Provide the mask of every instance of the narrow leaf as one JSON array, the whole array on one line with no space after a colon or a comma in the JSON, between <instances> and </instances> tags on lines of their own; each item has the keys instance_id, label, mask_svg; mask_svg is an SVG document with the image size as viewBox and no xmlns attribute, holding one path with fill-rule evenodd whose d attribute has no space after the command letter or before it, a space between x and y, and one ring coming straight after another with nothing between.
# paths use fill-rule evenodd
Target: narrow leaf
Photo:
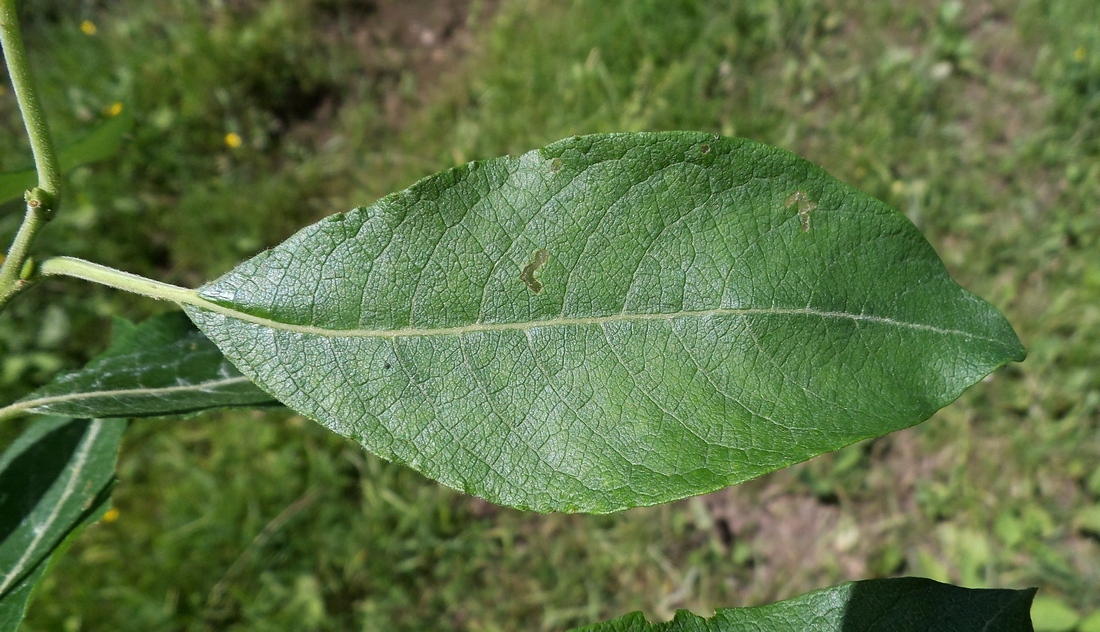
<instances>
[{"instance_id":1,"label":"narrow leaf","mask_svg":"<svg viewBox=\"0 0 1100 632\"><path fill-rule=\"evenodd\" d=\"M0 419L25 412L101 418L177 415L213 408L239 406L270 406L278 403L242 375L200 331L179 311L156 317L136 326L123 321L116 325L116 339L106 351L78 371L61 376L11 406L0 410Z\"/></svg>"},{"instance_id":2,"label":"narrow leaf","mask_svg":"<svg viewBox=\"0 0 1100 632\"><path fill-rule=\"evenodd\" d=\"M698 133L678 132L578 136L523 155L477 162L434 175L371 206L326 218L200 289L201 296L217 305L186 308L193 320L247 376L287 405L387 458L408 464L438 481L498 503L536 510L607 512L712 491L846 445L920 422L1000 365L1025 355L1011 327L997 310L953 282L928 243L905 217L788 152L747 141Z\"/></svg>"},{"instance_id":3,"label":"narrow leaf","mask_svg":"<svg viewBox=\"0 0 1100 632\"><path fill-rule=\"evenodd\" d=\"M133 114L129 107L118 106L122 108L118 113L102 120L82 136L64 147L60 152L60 161L62 170L67 172L75 168L112 157L120 151L123 140L133 127L134 121Z\"/></svg>"},{"instance_id":4,"label":"narrow leaf","mask_svg":"<svg viewBox=\"0 0 1100 632\"><path fill-rule=\"evenodd\" d=\"M0 204L21 198L26 191L34 187L37 180L35 171L31 168L18 171L0 172Z\"/></svg>"},{"instance_id":5,"label":"narrow leaf","mask_svg":"<svg viewBox=\"0 0 1100 632\"><path fill-rule=\"evenodd\" d=\"M0 598L0 632L15 632L24 618L35 588L46 572L82 533L83 529L101 519L110 506L110 495L113 485L109 485L101 490L100 494L90 502L89 509L85 511L79 524L73 528L63 540L49 555L26 574Z\"/></svg>"},{"instance_id":6,"label":"narrow leaf","mask_svg":"<svg viewBox=\"0 0 1100 632\"><path fill-rule=\"evenodd\" d=\"M23 580L34 573L71 531L103 507L112 484L119 445L126 422L122 420L74 420L59 418L45 418L34 423L0 457L0 601L11 593L20 591Z\"/></svg>"},{"instance_id":7,"label":"narrow leaf","mask_svg":"<svg viewBox=\"0 0 1100 632\"><path fill-rule=\"evenodd\" d=\"M579 632L754 632L765 630L772 632L802 632L809 629L818 632L871 632L875 631L906 632L1031 632L1030 609L1035 590L969 589L920 578L899 578L853 582L813 592L767 606L718 610L712 618L705 619L686 611L678 611L671 622L650 624L639 611L614 620L576 629Z\"/></svg>"},{"instance_id":8,"label":"narrow leaf","mask_svg":"<svg viewBox=\"0 0 1100 632\"><path fill-rule=\"evenodd\" d=\"M128 107L123 109L119 114L103 120L78 139L59 150L59 160L62 172L67 172L78 167L108 158L118 153L123 139L133 126L133 116ZM0 173L0 204L22 197L25 191L34 187L37 180L36 172L33 167L24 170Z\"/></svg>"},{"instance_id":9,"label":"narrow leaf","mask_svg":"<svg viewBox=\"0 0 1100 632\"><path fill-rule=\"evenodd\" d=\"M25 616L34 589L46 570L47 562L42 562L26 576L6 594L0 598L0 632L16 632Z\"/></svg>"}]
</instances>

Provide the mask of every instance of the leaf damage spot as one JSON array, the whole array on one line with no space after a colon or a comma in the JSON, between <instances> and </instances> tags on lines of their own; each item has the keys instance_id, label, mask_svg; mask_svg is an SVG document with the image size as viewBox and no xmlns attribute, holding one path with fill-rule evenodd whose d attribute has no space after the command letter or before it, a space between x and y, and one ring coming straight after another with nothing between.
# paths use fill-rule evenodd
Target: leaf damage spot
<instances>
[{"instance_id":1,"label":"leaf damage spot","mask_svg":"<svg viewBox=\"0 0 1100 632\"><path fill-rule=\"evenodd\" d=\"M549 260L549 254L546 249L540 248L534 251L532 261L523 268L520 278L533 293L537 294L543 290L543 284L535 277L535 273Z\"/></svg>"},{"instance_id":2,"label":"leaf damage spot","mask_svg":"<svg viewBox=\"0 0 1100 632\"><path fill-rule=\"evenodd\" d=\"M801 222L803 232L807 232L811 229L810 214L817 208L817 204L810 198L806 192L798 190L787 197L784 201L784 208L789 208L797 204L798 210L798 216Z\"/></svg>"},{"instance_id":3,"label":"leaf damage spot","mask_svg":"<svg viewBox=\"0 0 1100 632\"><path fill-rule=\"evenodd\" d=\"M551 173L556 175L559 171L560 172L563 166L563 161L559 158L554 158L550 163L550 169Z\"/></svg>"}]
</instances>

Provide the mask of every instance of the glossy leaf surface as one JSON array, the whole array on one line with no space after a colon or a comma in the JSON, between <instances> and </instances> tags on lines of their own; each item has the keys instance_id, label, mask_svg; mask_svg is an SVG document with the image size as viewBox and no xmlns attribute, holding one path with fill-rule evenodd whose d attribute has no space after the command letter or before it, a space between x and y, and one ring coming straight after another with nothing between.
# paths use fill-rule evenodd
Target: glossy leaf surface
<instances>
[{"instance_id":1,"label":"glossy leaf surface","mask_svg":"<svg viewBox=\"0 0 1100 632\"><path fill-rule=\"evenodd\" d=\"M968 589L919 578L900 578L853 582L813 592L767 606L718 610L712 618L705 619L686 611L678 611L672 622L649 623L641 613L633 613L617 619L577 629L581 632L791 632L811 630L818 632L991 632L1031 632L1030 609L1035 590Z\"/></svg>"},{"instance_id":2,"label":"glossy leaf surface","mask_svg":"<svg viewBox=\"0 0 1100 632\"><path fill-rule=\"evenodd\" d=\"M659 503L724 487L858 441L919 423L999 365L1023 358L1023 349L1002 314L952 281L933 250L907 218L788 152L747 141L698 133L678 132L578 136L520 156L486 160L434 175L371 206L324 219L199 290L216 308L187 308L189 315L243 373L284 403L388 459L405 462L436 480L492 501L527 509L602 512Z\"/></svg>"},{"instance_id":3,"label":"glossy leaf surface","mask_svg":"<svg viewBox=\"0 0 1100 632\"><path fill-rule=\"evenodd\" d=\"M116 337L109 348L78 371L60 376L13 405L0 410L0 418L26 412L96 418L178 415L213 408L237 406L266 406L278 403L244 377L221 353L181 312L172 312L151 319L136 326L124 321L116 321Z\"/></svg>"},{"instance_id":4,"label":"glossy leaf surface","mask_svg":"<svg viewBox=\"0 0 1100 632\"><path fill-rule=\"evenodd\" d=\"M40 571L40 567L70 532L103 508L107 500L113 480L119 444L127 422L120 420L75 420L60 418L44 418L34 423L0 457L0 603L6 604L0 611L6 613L11 602L4 602L10 596L17 603L26 587L25 579Z\"/></svg>"}]
</instances>

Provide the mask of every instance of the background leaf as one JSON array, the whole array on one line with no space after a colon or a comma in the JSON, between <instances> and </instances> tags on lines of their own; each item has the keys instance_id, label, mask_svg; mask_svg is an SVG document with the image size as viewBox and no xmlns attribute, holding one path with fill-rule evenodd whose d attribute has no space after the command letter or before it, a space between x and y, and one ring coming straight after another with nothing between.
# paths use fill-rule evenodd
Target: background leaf
<instances>
[{"instance_id":1,"label":"background leaf","mask_svg":"<svg viewBox=\"0 0 1100 632\"><path fill-rule=\"evenodd\" d=\"M35 573L71 531L102 509L109 495L120 441L127 422L120 420L74 420L59 418L45 418L34 423L0 457L0 601L11 595L16 602L23 598L24 579Z\"/></svg>"},{"instance_id":2,"label":"background leaf","mask_svg":"<svg viewBox=\"0 0 1100 632\"><path fill-rule=\"evenodd\" d=\"M0 632L15 632L19 627L40 580L81 534L85 528L101 519L110 506L113 483L103 488L99 494L89 502L88 509L83 515L82 521L72 529L55 549L26 574L0 598Z\"/></svg>"},{"instance_id":3,"label":"background leaf","mask_svg":"<svg viewBox=\"0 0 1100 632\"><path fill-rule=\"evenodd\" d=\"M387 458L401 461L452 487L522 509L607 512L711 491L925 419L999 365L1023 358L1023 349L1003 315L953 282L930 246L905 217L788 152L747 141L698 133L678 132L578 136L523 155L479 162L437 174L372 206L329 217L202 288L200 295L222 307L187 310L198 325L248 377L292 408Z\"/></svg>"},{"instance_id":4,"label":"background leaf","mask_svg":"<svg viewBox=\"0 0 1100 632\"><path fill-rule=\"evenodd\" d=\"M42 562L28 575L24 576L8 593L0 597L0 632L15 632L18 628L23 619L33 591L38 582L44 574L46 567L46 563Z\"/></svg>"},{"instance_id":5,"label":"background leaf","mask_svg":"<svg viewBox=\"0 0 1100 632\"><path fill-rule=\"evenodd\" d=\"M817 632L869 632L877 630L896 632L936 632L946 630L957 632L1030 632L1032 628L1029 611L1035 590L971 589L939 583L925 578L898 578L853 582L813 592L767 606L717 610L713 618L705 619L686 611L678 611L673 621L653 624L646 621L640 611L617 619L576 629L585 632L733 632L766 630L773 632L813 630Z\"/></svg>"},{"instance_id":6,"label":"background leaf","mask_svg":"<svg viewBox=\"0 0 1100 632\"><path fill-rule=\"evenodd\" d=\"M124 107L118 114L104 119L80 138L60 149L58 157L62 172L67 172L78 167L109 158L120 150L123 139L133 126L134 120L130 108ZM37 179L35 168L31 167L24 170L0 173L0 204L22 197L25 191L35 186Z\"/></svg>"},{"instance_id":7,"label":"background leaf","mask_svg":"<svg viewBox=\"0 0 1100 632\"><path fill-rule=\"evenodd\" d=\"M60 376L16 403L0 410L0 419L26 412L97 418L179 415L213 408L239 406L270 406L278 403L243 376L221 353L181 312L170 312L135 326L123 320L115 321L115 339L109 348L78 371Z\"/></svg>"}]
</instances>

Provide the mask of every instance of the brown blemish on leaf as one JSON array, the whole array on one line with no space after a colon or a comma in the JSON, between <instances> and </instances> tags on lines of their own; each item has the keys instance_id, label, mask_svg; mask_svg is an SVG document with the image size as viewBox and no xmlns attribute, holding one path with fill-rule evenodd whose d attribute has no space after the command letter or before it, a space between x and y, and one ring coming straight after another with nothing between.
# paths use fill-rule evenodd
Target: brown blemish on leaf
<instances>
[{"instance_id":1,"label":"brown blemish on leaf","mask_svg":"<svg viewBox=\"0 0 1100 632\"><path fill-rule=\"evenodd\" d=\"M547 250L540 248L533 252L533 260L524 267L520 277L530 290L536 294L540 293L543 288L543 284L535 277L535 273L548 261L549 255Z\"/></svg>"},{"instance_id":2,"label":"brown blemish on leaf","mask_svg":"<svg viewBox=\"0 0 1100 632\"><path fill-rule=\"evenodd\" d=\"M804 191L798 190L787 197L784 201L784 208L789 208L797 204L798 208L798 215L801 222L803 232L808 232L811 226L810 219L810 214L817 208L817 204L810 199L808 195Z\"/></svg>"}]
</instances>

